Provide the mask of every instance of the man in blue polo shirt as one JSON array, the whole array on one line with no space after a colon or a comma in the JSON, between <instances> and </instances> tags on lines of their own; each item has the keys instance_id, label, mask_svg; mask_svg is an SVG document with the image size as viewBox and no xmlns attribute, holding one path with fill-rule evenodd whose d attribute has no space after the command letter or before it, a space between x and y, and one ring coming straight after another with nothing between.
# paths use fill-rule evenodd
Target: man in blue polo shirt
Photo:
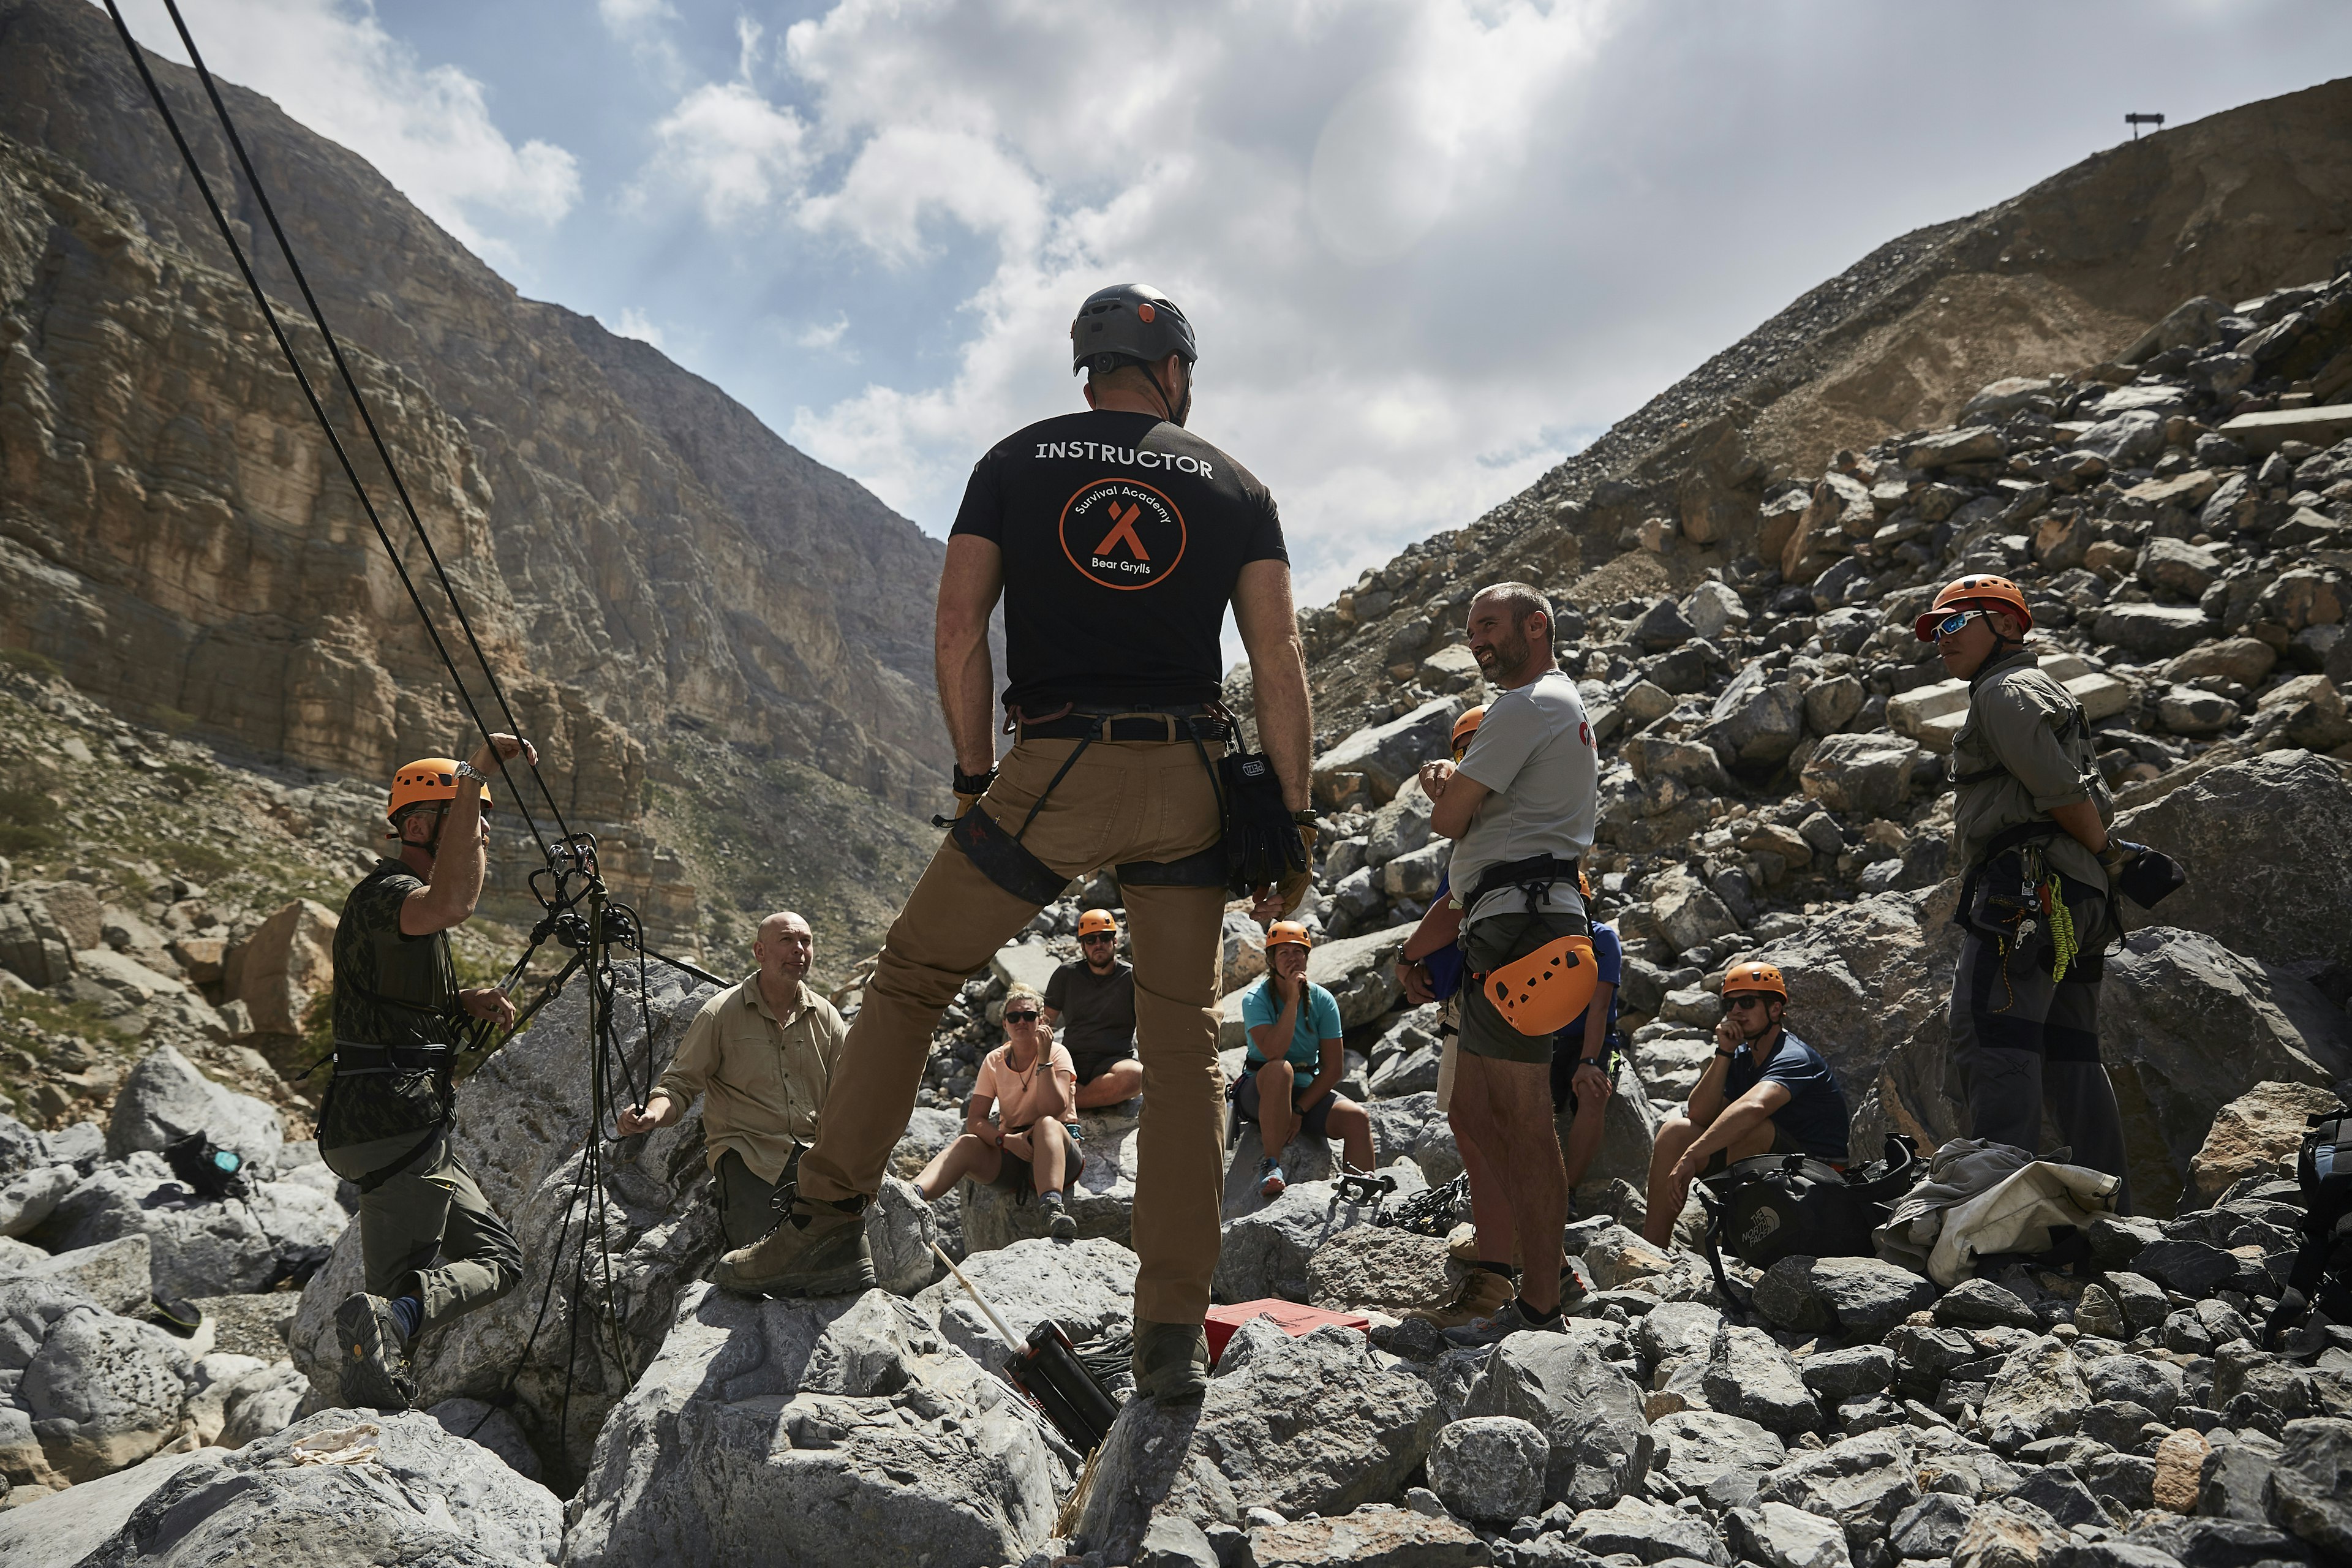
<instances>
[{"instance_id":1,"label":"man in blue polo shirt","mask_svg":"<svg viewBox=\"0 0 2352 1568\"><path fill-rule=\"evenodd\" d=\"M1287 1185L1279 1157L1294 1137L1341 1138L1347 1165L1368 1173L1374 1162L1370 1121L1363 1108L1336 1093L1344 1068L1343 1030L1336 1000L1328 990L1305 979L1310 936L1302 922L1276 921L1266 938L1267 972L1244 994L1243 1016L1249 1040L1244 1073L1235 1089L1234 1105L1241 1121L1257 1122L1265 1153L1257 1174L1263 1196L1277 1197Z\"/></svg>"},{"instance_id":2,"label":"man in blue polo shirt","mask_svg":"<svg viewBox=\"0 0 2352 1568\"><path fill-rule=\"evenodd\" d=\"M1736 1162L1768 1153L1801 1153L1843 1167L1848 1159L1848 1107L1833 1073L1820 1054L1781 1026L1788 997L1785 977L1773 964L1751 962L1732 965L1721 987L1725 1011L1717 1029L1717 1050L1680 1115L1669 1118L1658 1131L1650 1173L1644 1236L1654 1246L1669 1243L1696 1176L1718 1173Z\"/></svg>"},{"instance_id":3,"label":"man in blue polo shirt","mask_svg":"<svg viewBox=\"0 0 2352 1568\"><path fill-rule=\"evenodd\" d=\"M1564 1143L1565 1172L1571 1196L1570 1215L1575 1214L1573 1196L1599 1152L1603 1137L1606 1104L1619 1068L1620 1048L1617 1035L1617 989L1622 977L1622 946L1613 924L1595 922L1591 934L1598 981L1586 1012L1553 1037L1549 1085L1556 1114L1568 1114L1571 1121Z\"/></svg>"}]
</instances>

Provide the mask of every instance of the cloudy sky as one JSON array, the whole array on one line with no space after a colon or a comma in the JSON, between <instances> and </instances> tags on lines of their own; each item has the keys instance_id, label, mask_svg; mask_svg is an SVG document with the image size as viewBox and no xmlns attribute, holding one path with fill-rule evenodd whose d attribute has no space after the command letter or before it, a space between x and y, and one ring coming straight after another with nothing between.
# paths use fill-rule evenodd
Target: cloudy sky
<instances>
[{"instance_id":1,"label":"cloudy sky","mask_svg":"<svg viewBox=\"0 0 2352 1568\"><path fill-rule=\"evenodd\" d=\"M1812 285L1905 229L1979 209L2126 136L2126 110L2164 111L2175 123L2316 82L2352 54L2352 7L2336 0L2039 0L1927 5L1902 0L1263 0L1147 6L1106 0L841 0L835 5L663 0L183 0L208 63L362 155L520 287L652 342L936 534L946 531L972 460L1011 428L1076 405L1065 331L1077 300L1104 282L1138 279L1167 289L1197 322L1202 350L1194 426L1265 479L1282 504L1307 603L1319 602L1405 542L1471 520ZM178 59L159 0L125 0L138 36Z\"/></svg>"}]
</instances>

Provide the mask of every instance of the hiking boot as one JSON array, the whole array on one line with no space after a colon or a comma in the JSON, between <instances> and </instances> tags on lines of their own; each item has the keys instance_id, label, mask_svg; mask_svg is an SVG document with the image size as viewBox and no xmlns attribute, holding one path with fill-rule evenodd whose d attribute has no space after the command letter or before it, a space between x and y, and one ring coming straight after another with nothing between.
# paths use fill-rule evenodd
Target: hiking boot
<instances>
[{"instance_id":1,"label":"hiking boot","mask_svg":"<svg viewBox=\"0 0 2352 1568\"><path fill-rule=\"evenodd\" d=\"M725 1290L751 1296L817 1297L854 1294L874 1288L877 1282L862 1214L868 1200L861 1196L835 1204L795 1196L789 1217L761 1241L725 1253L712 1273L713 1282Z\"/></svg>"},{"instance_id":2,"label":"hiking boot","mask_svg":"<svg viewBox=\"0 0 2352 1568\"><path fill-rule=\"evenodd\" d=\"M1269 1200L1280 1196L1286 1187L1286 1179L1278 1163L1271 1156L1262 1159L1258 1171L1258 1184L1261 1195Z\"/></svg>"},{"instance_id":3,"label":"hiking boot","mask_svg":"<svg viewBox=\"0 0 2352 1568\"><path fill-rule=\"evenodd\" d=\"M1496 1344L1513 1334L1528 1331L1564 1332L1564 1318L1557 1314L1541 1322L1534 1321L1516 1294L1486 1319L1444 1331L1444 1339L1456 1347L1478 1347Z\"/></svg>"},{"instance_id":4,"label":"hiking boot","mask_svg":"<svg viewBox=\"0 0 2352 1568\"><path fill-rule=\"evenodd\" d=\"M341 1354L341 1401L348 1408L400 1411L411 1408L415 1392L406 1341L390 1300L361 1291L346 1298L337 1310L335 1319Z\"/></svg>"},{"instance_id":5,"label":"hiking boot","mask_svg":"<svg viewBox=\"0 0 2352 1568\"><path fill-rule=\"evenodd\" d=\"M1074 1242L1077 1236L1077 1222L1062 1203L1055 1202L1044 1205L1048 1214L1047 1229L1050 1238L1059 1242Z\"/></svg>"},{"instance_id":6,"label":"hiking boot","mask_svg":"<svg viewBox=\"0 0 2352 1568\"><path fill-rule=\"evenodd\" d=\"M1432 1322L1442 1330L1461 1327L1492 1315L1512 1299L1514 1287L1510 1279L1487 1269L1474 1268L1469 1269L1454 1297L1444 1307L1417 1309L1402 1315Z\"/></svg>"},{"instance_id":7,"label":"hiking boot","mask_svg":"<svg viewBox=\"0 0 2352 1568\"><path fill-rule=\"evenodd\" d=\"M1210 1363L1205 1330L1199 1324L1171 1324L1135 1321L1130 1363L1135 1396L1165 1405L1197 1399L1205 1392Z\"/></svg>"}]
</instances>

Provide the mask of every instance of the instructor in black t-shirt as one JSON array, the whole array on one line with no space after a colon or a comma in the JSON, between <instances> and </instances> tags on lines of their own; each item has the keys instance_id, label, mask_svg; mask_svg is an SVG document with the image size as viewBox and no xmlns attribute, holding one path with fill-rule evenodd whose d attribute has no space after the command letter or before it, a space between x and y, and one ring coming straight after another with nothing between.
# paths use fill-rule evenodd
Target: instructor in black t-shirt
<instances>
[{"instance_id":1,"label":"instructor in black t-shirt","mask_svg":"<svg viewBox=\"0 0 2352 1568\"><path fill-rule=\"evenodd\" d=\"M1259 737L1310 851L1308 700L1282 533L1273 498L1244 468L1186 429L1196 353L1192 327L1164 294L1126 284L1090 296L1071 326L1074 371L1086 371L1088 410L1045 420L1003 441L977 463L948 545L936 610L937 679L954 757L958 819L892 928L829 1087L817 1142L803 1158L791 1215L768 1239L724 1257L714 1277L724 1289L783 1295L841 1294L873 1285L861 1216L908 1122L934 1027L964 981L1073 879L1116 867L1132 941L1135 1011L1145 1100L1132 1228L1139 1265L1134 1297L1137 1393L1163 1401L1196 1395L1206 1386L1204 1316L1218 1254L1224 1108L1215 1046L1223 882L1222 812L1207 764L1222 752L1220 626L1230 605L1251 664ZM1015 744L997 765L987 624L1000 595L1004 603L1010 680L1002 697ZM1286 912L1303 899L1308 875L1298 870L1275 889Z\"/></svg>"}]
</instances>

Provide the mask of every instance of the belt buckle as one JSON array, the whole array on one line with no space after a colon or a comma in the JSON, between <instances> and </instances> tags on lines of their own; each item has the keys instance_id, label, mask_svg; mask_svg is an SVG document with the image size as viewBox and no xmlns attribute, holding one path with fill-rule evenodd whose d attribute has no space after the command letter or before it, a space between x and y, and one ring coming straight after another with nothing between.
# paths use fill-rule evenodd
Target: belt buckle
<instances>
[{"instance_id":1,"label":"belt buckle","mask_svg":"<svg viewBox=\"0 0 2352 1568\"><path fill-rule=\"evenodd\" d=\"M1132 719L1157 720L1164 726L1164 739L1171 743L1180 738L1176 731L1177 721L1176 715L1164 711L1130 710L1105 716L1102 721L1104 736L1107 740L1110 738L1112 727L1122 720Z\"/></svg>"}]
</instances>

